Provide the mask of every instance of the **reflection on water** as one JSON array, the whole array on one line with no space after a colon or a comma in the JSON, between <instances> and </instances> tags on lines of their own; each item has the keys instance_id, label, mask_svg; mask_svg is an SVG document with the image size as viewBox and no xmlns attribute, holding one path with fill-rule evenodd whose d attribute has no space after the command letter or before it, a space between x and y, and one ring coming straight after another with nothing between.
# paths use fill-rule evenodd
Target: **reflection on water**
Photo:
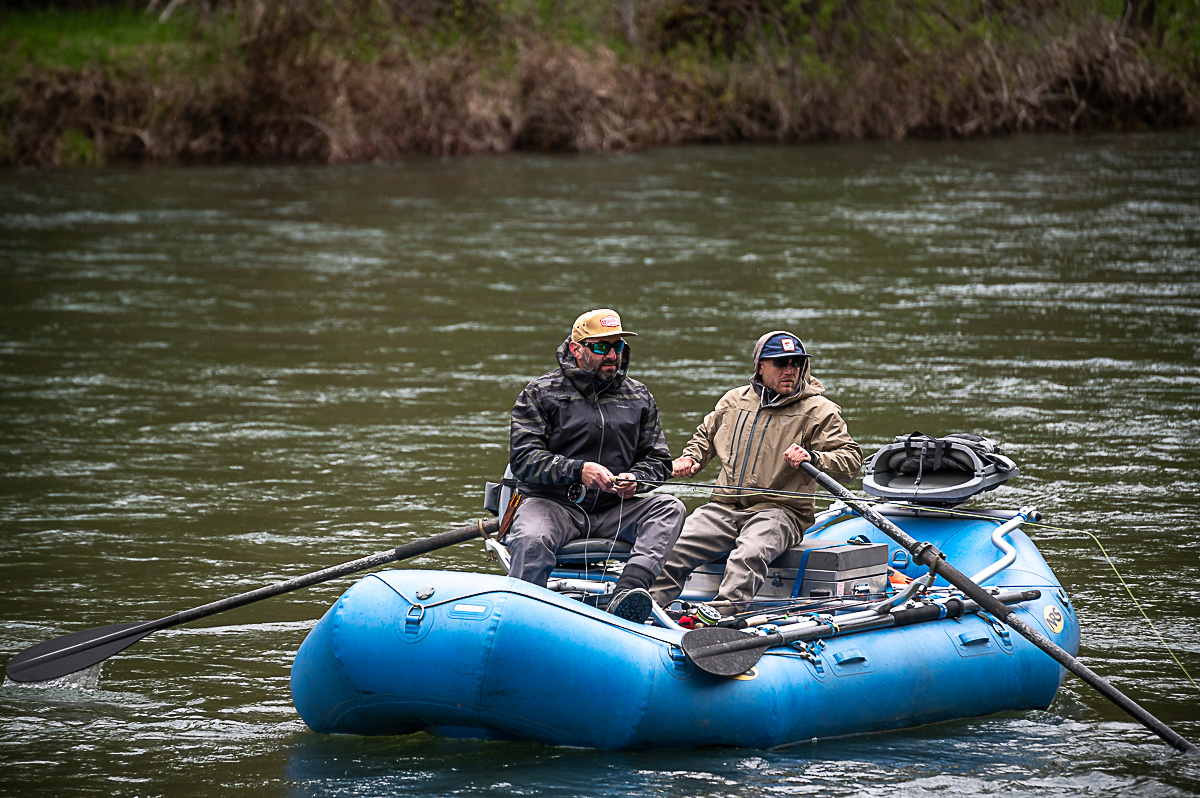
<instances>
[{"instance_id":1,"label":"reflection on water","mask_svg":"<svg viewBox=\"0 0 1200 798\"><path fill-rule=\"evenodd\" d=\"M3 653L81 628L155 618L443 531L481 514L481 484L504 470L509 407L526 381L553 366L552 351L582 308L613 305L639 333L631 371L657 394L669 443L676 452L721 392L748 377L750 348L763 329L791 328L807 341L820 376L868 452L904 432L974 431L998 438L1023 475L985 498L986 506L1038 505L1047 522L1033 534L1081 612L1084 661L1191 739L1200 738L1200 692L1165 653L1087 531L1099 536L1125 581L1191 673L1200 674L1200 536L1194 522L1200 425L1200 145L1185 135L799 147L682 148L619 157L519 157L369 166L11 172L0 175L0 553ZM95 791L118 794L459 795L1073 794L1106 791L1169 796L1200 791L1200 773L1079 682L1069 678L1051 711L974 720L861 739L823 741L776 751L599 752L427 738L329 738L308 733L291 708L287 669L304 633L350 582L342 579L155 634L107 662L97 682L0 689L0 773L13 794ZM417 567L492 569L473 543L415 560Z\"/></svg>"}]
</instances>

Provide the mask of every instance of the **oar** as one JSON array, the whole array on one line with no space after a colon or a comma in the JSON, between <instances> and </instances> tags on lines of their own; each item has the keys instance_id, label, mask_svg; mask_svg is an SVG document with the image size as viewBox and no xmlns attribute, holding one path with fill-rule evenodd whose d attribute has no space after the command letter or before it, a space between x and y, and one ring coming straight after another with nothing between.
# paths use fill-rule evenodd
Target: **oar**
<instances>
[{"instance_id":1,"label":"oar","mask_svg":"<svg viewBox=\"0 0 1200 798\"><path fill-rule=\"evenodd\" d=\"M489 519L402 545L398 547L177 613L173 615L141 623L125 623L79 631L32 646L15 655L6 666L6 677L17 682L37 682L55 679L100 663L156 631L176 626L265 599L307 587L380 565L421 555L478 537L486 537L496 533L500 522L496 519Z\"/></svg>"},{"instance_id":2,"label":"oar","mask_svg":"<svg viewBox=\"0 0 1200 798\"><path fill-rule=\"evenodd\" d=\"M915 562L931 569L985 610L1016 631L1179 751L1193 755L1200 755L1200 749L1152 715L1035 628L1026 623L1009 608L946 561L945 555L929 543L917 541L833 479L806 461L800 467L827 491L841 499L863 517L907 550Z\"/></svg>"},{"instance_id":3,"label":"oar","mask_svg":"<svg viewBox=\"0 0 1200 798\"><path fill-rule=\"evenodd\" d=\"M752 634L727 627L715 626L696 629L685 634L681 641L681 647L688 659L700 669L711 674L728 677L745 673L761 658L768 648L800 641L805 641L890 627L900 627L947 618L954 619L980 608L974 601L952 598L942 603L929 603L906 609L890 610L886 607L837 616L832 623L816 619L809 619L785 626L768 634ZM1002 592L995 598L1005 604L1032 601L1040 597L1040 590Z\"/></svg>"}]
</instances>

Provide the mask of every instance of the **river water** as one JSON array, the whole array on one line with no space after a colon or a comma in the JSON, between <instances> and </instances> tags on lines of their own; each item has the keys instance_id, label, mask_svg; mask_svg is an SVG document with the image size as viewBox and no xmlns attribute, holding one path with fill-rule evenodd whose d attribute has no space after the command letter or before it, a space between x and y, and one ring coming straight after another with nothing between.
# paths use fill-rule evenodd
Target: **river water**
<instances>
[{"instance_id":1,"label":"river water","mask_svg":"<svg viewBox=\"0 0 1200 798\"><path fill-rule=\"evenodd\" d=\"M450 529L481 515L481 486L506 464L508 409L523 383L553 366L552 352L581 310L612 305L635 332L632 372L656 393L675 453L722 391L747 379L752 342L766 329L790 328L807 341L819 375L867 452L906 432L978 432L997 439L1023 472L979 506L1037 505L1047 526L1030 530L1081 611L1084 662L1194 742L1200 734L1200 365L1200 139L1191 133L930 143L665 149L620 157L510 157L325 168L261 166L0 172L0 655L89 626L153 619ZM621 753L439 739L328 737L309 732L293 710L287 685L291 659L309 627L352 581L346 578L157 633L87 674L47 686L0 686L0 793L13 794L359 796L1192 795L1200 791L1200 761L1180 756L1072 676L1051 708L766 751L730 749ZM410 567L492 569L472 543L410 562ZM572 712L604 711L585 695Z\"/></svg>"}]
</instances>

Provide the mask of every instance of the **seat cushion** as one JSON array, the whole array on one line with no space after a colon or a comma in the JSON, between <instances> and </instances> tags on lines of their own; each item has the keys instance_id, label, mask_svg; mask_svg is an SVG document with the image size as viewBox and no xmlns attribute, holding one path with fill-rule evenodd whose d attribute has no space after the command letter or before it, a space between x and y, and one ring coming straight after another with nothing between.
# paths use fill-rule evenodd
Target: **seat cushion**
<instances>
[{"instance_id":1,"label":"seat cushion","mask_svg":"<svg viewBox=\"0 0 1200 798\"><path fill-rule=\"evenodd\" d=\"M558 551L556 556L559 563L565 563L598 562L609 559L623 560L628 558L631 551L631 543L600 538L590 539L585 538L572 541Z\"/></svg>"}]
</instances>

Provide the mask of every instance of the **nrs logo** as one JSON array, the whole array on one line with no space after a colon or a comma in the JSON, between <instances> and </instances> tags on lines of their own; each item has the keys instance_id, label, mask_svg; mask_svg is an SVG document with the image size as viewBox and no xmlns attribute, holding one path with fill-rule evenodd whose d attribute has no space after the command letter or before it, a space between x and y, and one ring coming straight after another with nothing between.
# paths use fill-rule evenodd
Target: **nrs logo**
<instances>
[{"instance_id":1,"label":"nrs logo","mask_svg":"<svg viewBox=\"0 0 1200 798\"><path fill-rule=\"evenodd\" d=\"M1064 627L1065 619L1063 614L1057 606L1049 605L1044 609L1043 616L1046 623L1049 628L1053 633L1057 634L1061 633Z\"/></svg>"}]
</instances>

